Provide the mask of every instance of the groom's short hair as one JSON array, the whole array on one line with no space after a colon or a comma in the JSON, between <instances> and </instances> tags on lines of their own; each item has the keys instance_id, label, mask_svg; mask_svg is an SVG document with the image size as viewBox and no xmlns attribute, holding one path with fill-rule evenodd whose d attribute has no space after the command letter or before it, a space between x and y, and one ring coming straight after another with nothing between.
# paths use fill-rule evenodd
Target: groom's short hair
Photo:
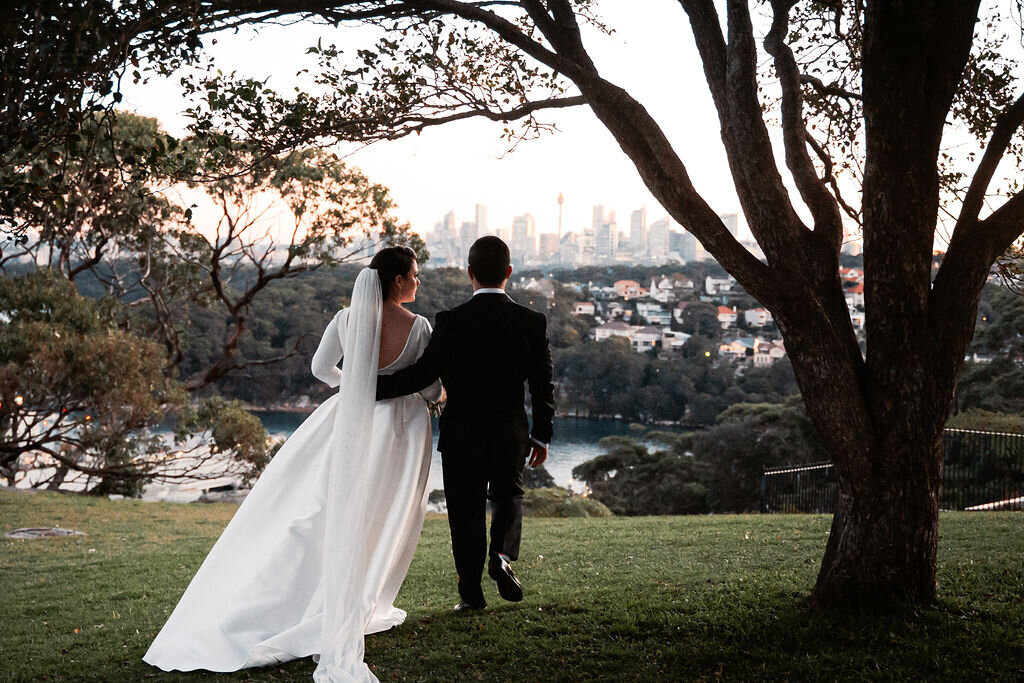
<instances>
[{"instance_id":1,"label":"groom's short hair","mask_svg":"<svg viewBox=\"0 0 1024 683\"><path fill-rule=\"evenodd\" d=\"M477 282L486 287L498 287L506 278L510 261L510 252L506 242L495 236L485 236L476 240L470 248L468 258L469 265Z\"/></svg>"}]
</instances>

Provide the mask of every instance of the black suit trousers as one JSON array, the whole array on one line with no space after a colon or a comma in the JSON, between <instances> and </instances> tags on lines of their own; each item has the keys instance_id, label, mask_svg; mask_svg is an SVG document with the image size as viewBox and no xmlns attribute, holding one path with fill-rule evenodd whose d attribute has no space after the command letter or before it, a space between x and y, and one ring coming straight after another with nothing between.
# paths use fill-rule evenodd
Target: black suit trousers
<instances>
[{"instance_id":1,"label":"black suit trousers","mask_svg":"<svg viewBox=\"0 0 1024 683\"><path fill-rule=\"evenodd\" d=\"M514 447L505 440L484 442L472 448L451 447L442 452L442 469L454 559L459 579L459 595L465 601L476 604L484 601L481 584L485 560L502 552L514 561L519 557L523 508L523 470L530 443L524 439ZM493 508L488 549L486 533L487 500L491 502Z\"/></svg>"}]
</instances>

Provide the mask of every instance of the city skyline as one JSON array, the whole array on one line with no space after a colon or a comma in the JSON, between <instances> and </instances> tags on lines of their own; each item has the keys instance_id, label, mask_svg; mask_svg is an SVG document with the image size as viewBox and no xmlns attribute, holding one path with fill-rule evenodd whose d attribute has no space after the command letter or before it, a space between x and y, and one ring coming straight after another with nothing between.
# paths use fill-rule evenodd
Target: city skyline
<instances>
[{"instance_id":1,"label":"city skyline","mask_svg":"<svg viewBox=\"0 0 1024 683\"><path fill-rule=\"evenodd\" d=\"M488 223L510 229L515 216L532 214L541 232L556 232L560 213L564 231L580 230L590 222L590 208L599 202L619 210L620 224L628 224L629 212L645 204L650 217L662 211L617 143L589 109L581 107L545 112L540 117L558 130L509 150L510 143L502 135L504 124L481 120L469 120L425 130L421 135L366 146L338 145L336 150L343 159L364 171L370 179L389 188L396 205L395 216L421 235L430 232L441 216L454 209L460 222L472 216L475 203L488 206ZM683 15L671 6L646 8L642 14L626 6L610 3L601 14L617 27L614 36L586 27L585 32L602 75L630 90L664 126L664 131L690 169L695 183L716 212L737 212L739 207L719 134L720 125ZM305 83L298 73L316 64L305 52L309 45L336 43L354 47L376 35L369 28L348 26L342 29L302 22L288 26L260 26L223 34L204 48L221 70L264 79L284 93ZM185 135L189 118L183 113L187 106L176 75L166 78L153 77L148 83L124 83L124 108L156 118L170 134ZM665 59L664 45L673 45L669 53L681 67L668 88L660 71L649 68ZM565 203L556 202L561 192Z\"/></svg>"},{"instance_id":2,"label":"city skyline","mask_svg":"<svg viewBox=\"0 0 1024 683\"><path fill-rule=\"evenodd\" d=\"M693 235L667 215L649 223L646 206L630 210L628 222L619 224L616 211L601 204L592 204L590 224L574 230L558 224L545 231L529 212L513 217L510 226L495 225L488 220L488 206L478 203L473 208L474 221L460 221L454 209L448 211L427 231L420 232L431 254L427 267L461 266L465 263L471 243L480 236L489 234L501 237L510 247L513 263L517 265L560 265L570 267L588 265L646 263L658 265L675 261L684 263L710 258ZM754 241L741 233L739 214L731 213L719 216L727 227L753 254L762 257L761 251Z\"/></svg>"}]
</instances>

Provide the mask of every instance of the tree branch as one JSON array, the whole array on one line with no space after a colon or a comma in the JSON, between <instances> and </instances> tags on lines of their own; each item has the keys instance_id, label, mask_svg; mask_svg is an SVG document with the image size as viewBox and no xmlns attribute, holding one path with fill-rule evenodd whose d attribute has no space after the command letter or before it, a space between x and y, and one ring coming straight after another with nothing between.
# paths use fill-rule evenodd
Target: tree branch
<instances>
[{"instance_id":1,"label":"tree branch","mask_svg":"<svg viewBox=\"0 0 1024 683\"><path fill-rule=\"evenodd\" d=\"M803 225L792 206L777 166L758 98L757 83L756 46L746 0L728 0L729 43L725 44L718 15L712 0L678 0L689 18L711 92L722 126L722 138L740 202L752 233L772 264L785 263L795 249L806 250L800 241Z\"/></svg>"},{"instance_id":2,"label":"tree branch","mask_svg":"<svg viewBox=\"0 0 1024 683\"><path fill-rule=\"evenodd\" d=\"M988 217L979 224L980 230L989 233L989 239L994 242L993 247L995 253L993 259L1008 249L1024 232L1024 192L1020 192L1009 199Z\"/></svg>"},{"instance_id":3,"label":"tree branch","mask_svg":"<svg viewBox=\"0 0 1024 683\"><path fill-rule=\"evenodd\" d=\"M824 168L823 178L827 180L832 189L835 200L844 212L859 225L862 225L860 212L847 203L844 199L838 184L832 172L833 166L833 161L825 149L807 132L806 139L807 143L815 152L823 164Z\"/></svg>"},{"instance_id":4,"label":"tree branch","mask_svg":"<svg viewBox=\"0 0 1024 683\"><path fill-rule=\"evenodd\" d=\"M993 129L991 137L965 196L954 232L954 238L959 230L968 230L977 223L990 182L998 166L1014 135L1024 122L1024 93L1016 101L1000 114Z\"/></svg>"},{"instance_id":5,"label":"tree branch","mask_svg":"<svg viewBox=\"0 0 1024 683\"><path fill-rule=\"evenodd\" d=\"M819 78L806 74L799 74L800 83L810 85L821 94L835 96L848 100L862 101L862 98L860 94L844 89L832 84L826 84Z\"/></svg>"},{"instance_id":6,"label":"tree branch","mask_svg":"<svg viewBox=\"0 0 1024 683\"><path fill-rule=\"evenodd\" d=\"M813 216L815 233L823 236L827 245L832 249L837 260L843 237L842 223L837 202L817 174L807 150L809 136L803 120L802 94L799 71L793 53L785 41L789 26L789 11L796 0L771 0L774 14L771 28L764 40L766 51L773 56L782 91L781 116L786 161L800 194Z\"/></svg>"},{"instance_id":7,"label":"tree branch","mask_svg":"<svg viewBox=\"0 0 1024 683\"><path fill-rule=\"evenodd\" d=\"M523 33L515 24L484 8L484 4L460 2L453 0L411 0L405 4L415 8L430 9L459 16L482 24L496 33L504 40L518 48L539 62L571 78L587 65L577 64L560 54L547 49L541 44Z\"/></svg>"},{"instance_id":8,"label":"tree branch","mask_svg":"<svg viewBox=\"0 0 1024 683\"><path fill-rule=\"evenodd\" d=\"M563 108L585 105L587 101L581 96L568 97L531 101L508 111L493 111L486 109L471 110L436 118L409 116L398 119L395 123L399 126L409 123L415 123L415 125L393 131L383 138L390 140L398 139L413 133L419 133L428 127L446 124L455 121L478 117L500 122L518 119L528 116L539 110Z\"/></svg>"},{"instance_id":9,"label":"tree branch","mask_svg":"<svg viewBox=\"0 0 1024 683\"><path fill-rule=\"evenodd\" d=\"M999 116L988 145L966 195L943 262L933 282L929 305L932 317L936 319L956 319L973 331L973 313L978 301L963 301L962 290L965 282L976 282L988 276L991 263L1018 239L1024 231L1024 193L1019 193L1008 200L984 220L978 220L986 192L993 175L1014 134L1024 123L1024 94Z\"/></svg>"}]
</instances>

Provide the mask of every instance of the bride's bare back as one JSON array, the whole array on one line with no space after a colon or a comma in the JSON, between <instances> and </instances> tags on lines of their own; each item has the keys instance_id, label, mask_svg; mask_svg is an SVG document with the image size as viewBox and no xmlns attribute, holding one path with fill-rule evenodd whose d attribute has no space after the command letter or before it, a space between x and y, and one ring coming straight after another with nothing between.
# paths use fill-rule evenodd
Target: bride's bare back
<instances>
[{"instance_id":1,"label":"bride's bare back","mask_svg":"<svg viewBox=\"0 0 1024 683\"><path fill-rule=\"evenodd\" d=\"M378 369L383 368L395 362L402 353L405 348L414 323L416 315L399 306L392 306L385 302L382 313L380 347Z\"/></svg>"}]
</instances>

